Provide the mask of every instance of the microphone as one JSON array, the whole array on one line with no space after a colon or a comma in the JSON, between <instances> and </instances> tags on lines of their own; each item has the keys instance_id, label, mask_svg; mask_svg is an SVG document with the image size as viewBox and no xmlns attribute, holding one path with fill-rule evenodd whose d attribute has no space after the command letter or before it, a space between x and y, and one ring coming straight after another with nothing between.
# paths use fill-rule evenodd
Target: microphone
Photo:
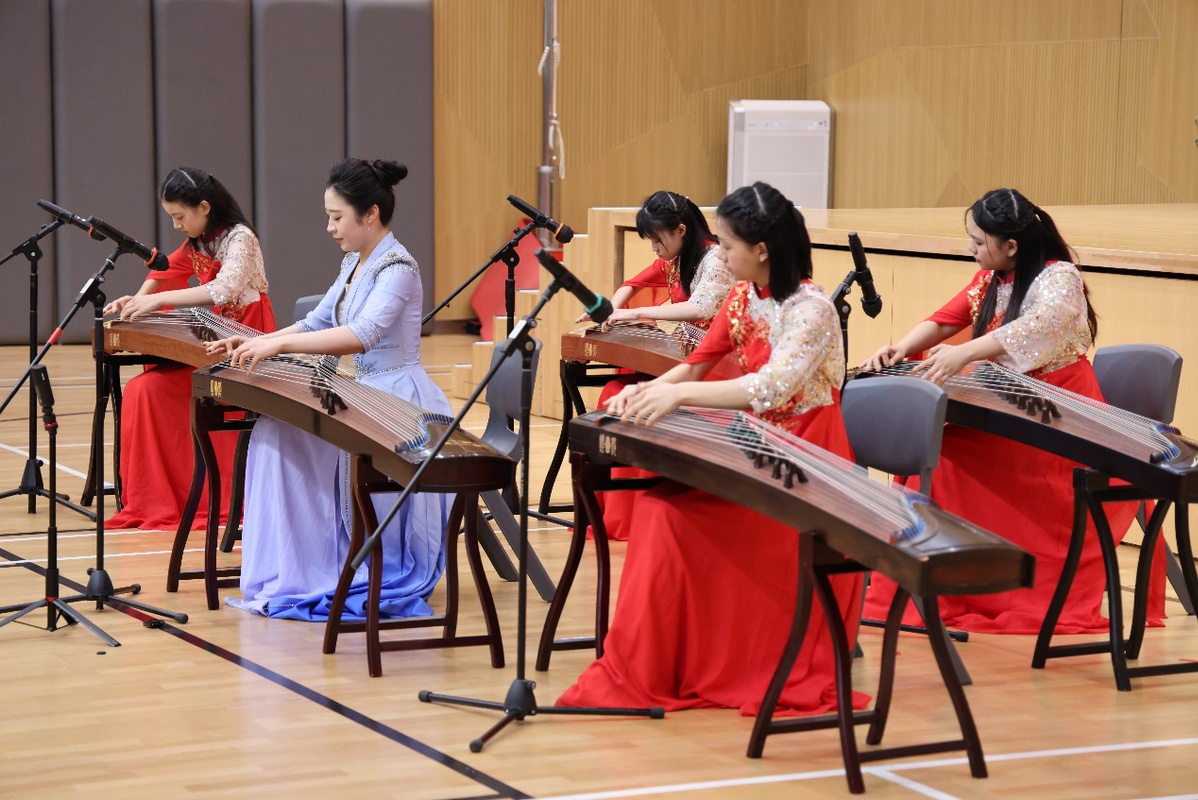
<instances>
[{"instance_id":1,"label":"microphone","mask_svg":"<svg viewBox=\"0 0 1198 800\"><path fill-rule=\"evenodd\" d=\"M580 301L593 321L597 323L602 323L613 313L611 302L602 296L593 293L548 252L538 247L534 254L543 267L552 274L557 281Z\"/></svg>"},{"instance_id":2,"label":"microphone","mask_svg":"<svg viewBox=\"0 0 1198 800\"><path fill-rule=\"evenodd\" d=\"M48 409L52 408L55 402L46 367L40 363L32 367L30 371L30 375L36 394L43 409Z\"/></svg>"},{"instance_id":3,"label":"microphone","mask_svg":"<svg viewBox=\"0 0 1198 800\"><path fill-rule=\"evenodd\" d=\"M871 318L876 318L882 309L882 300L878 294L873 282L872 274L867 264L866 257L858 235L855 231L848 234L849 245L855 267L855 280L861 288L862 296L861 302L863 311Z\"/></svg>"},{"instance_id":4,"label":"microphone","mask_svg":"<svg viewBox=\"0 0 1198 800\"><path fill-rule=\"evenodd\" d=\"M574 232L569 226L559 223L545 215L525 201L513 195L506 197L510 203L533 221L536 226L549 230L557 241L564 244L568 242L573 238Z\"/></svg>"},{"instance_id":5,"label":"microphone","mask_svg":"<svg viewBox=\"0 0 1198 800\"><path fill-rule=\"evenodd\" d=\"M166 255L160 253L156 247L151 247L141 243L116 229L102 220L93 216L88 221L89 225L104 236L110 239L122 250L133 253L144 260L147 267L154 270L161 271L168 269L168 259Z\"/></svg>"},{"instance_id":6,"label":"microphone","mask_svg":"<svg viewBox=\"0 0 1198 800\"><path fill-rule=\"evenodd\" d=\"M48 201L42 200L38 200L37 205L52 214L63 223L70 224L80 228L88 233L89 237L96 240L102 240L105 238L104 234L96 230L84 219Z\"/></svg>"}]
</instances>

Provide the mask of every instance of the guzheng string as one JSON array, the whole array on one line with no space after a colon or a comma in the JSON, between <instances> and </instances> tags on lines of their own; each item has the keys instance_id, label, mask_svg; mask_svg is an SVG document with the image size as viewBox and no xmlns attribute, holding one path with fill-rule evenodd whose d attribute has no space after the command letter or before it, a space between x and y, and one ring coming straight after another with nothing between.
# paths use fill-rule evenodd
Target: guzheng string
<instances>
[{"instance_id":1,"label":"guzheng string","mask_svg":"<svg viewBox=\"0 0 1198 800\"><path fill-rule=\"evenodd\" d=\"M971 371L960 373L948 379L945 385L950 390L985 389L1003 396L1033 400L1049 400L1059 409L1068 410L1107 428L1119 431L1152 452L1154 460L1169 460L1180 455L1180 448L1164 434L1180 434L1175 427L1032 378L1002 365L991 362L975 362ZM879 374L908 375L922 361L907 361L881 370Z\"/></svg>"},{"instance_id":2,"label":"guzheng string","mask_svg":"<svg viewBox=\"0 0 1198 800\"><path fill-rule=\"evenodd\" d=\"M818 478L822 487L841 495L846 503L871 509L892 532L895 542L915 539L927 531L926 523L915 510L915 504L931 502L924 496L904 487L883 483L870 477L867 470L803 439L742 411L690 407L684 406L654 422L653 429L707 443L718 439L733 445L745 452L747 458L759 457L771 464L780 459L801 469L809 480L813 476Z\"/></svg>"},{"instance_id":3,"label":"guzheng string","mask_svg":"<svg viewBox=\"0 0 1198 800\"><path fill-rule=\"evenodd\" d=\"M672 331L658 326L650 325L639 322L615 322L606 329L601 325L593 325L576 329L574 333L587 337L601 338L608 335L612 335L621 339L641 339L647 342L660 342L666 340L672 341L678 345L682 355L688 355L703 339L706 331L689 322L679 322Z\"/></svg>"}]
</instances>

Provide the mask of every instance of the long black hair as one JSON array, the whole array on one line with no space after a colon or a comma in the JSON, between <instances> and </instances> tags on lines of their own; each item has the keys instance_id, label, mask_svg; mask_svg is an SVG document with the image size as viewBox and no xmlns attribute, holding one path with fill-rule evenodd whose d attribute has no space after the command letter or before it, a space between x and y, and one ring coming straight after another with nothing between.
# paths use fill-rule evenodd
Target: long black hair
<instances>
[{"instance_id":1,"label":"long black hair","mask_svg":"<svg viewBox=\"0 0 1198 800\"><path fill-rule=\"evenodd\" d=\"M1022 303L1032 283L1049 261L1069 261L1076 264L1076 255L1064 240L1051 216L1016 190L1003 188L989 191L965 212L980 230L995 237L1000 245L1013 240L1017 245L1011 298L1003 317L1004 324L1020 317ZM984 335L996 312L999 281L992 280L983 299L972 333L974 339ZM1093 339L1097 334L1097 317L1089 301L1088 289L1083 281L1083 293L1086 300L1088 325Z\"/></svg>"},{"instance_id":2,"label":"long black hair","mask_svg":"<svg viewBox=\"0 0 1198 800\"><path fill-rule=\"evenodd\" d=\"M802 280L810 279L812 275L811 242L802 215L793 203L772 186L763 182L756 182L751 186L741 187L722 199L717 209L717 214L738 238L751 245L764 242L769 260L769 287L772 296L779 301L785 300L797 290Z\"/></svg>"},{"instance_id":3,"label":"long black hair","mask_svg":"<svg viewBox=\"0 0 1198 800\"><path fill-rule=\"evenodd\" d=\"M210 208L206 229L200 238L210 239L216 231L230 228L237 224L243 224L256 234L252 225L228 190L212 175L201 169L185 166L181 166L169 172L159 188L159 197L161 202L176 202L192 208L199 207L202 202L208 201ZM196 237L189 240L191 247L198 249L200 243Z\"/></svg>"},{"instance_id":4,"label":"long black hair","mask_svg":"<svg viewBox=\"0 0 1198 800\"><path fill-rule=\"evenodd\" d=\"M673 232L681 225L686 226L678 260L681 282L687 293L691 293L698 265L707 247L714 239L707 221L696 204L687 197L671 191L658 191L647 197L643 202L636 218L636 229L641 239L658 239L664 234Z\"/></svg>"},{"instance_id":5,"label":"long black hair","mask_svg":"<svg viewBox=\"0 0 1198 800\"><path fill-rule=\"evenodd\" d=\"M387 226L392 218L396 201L393 187L408 175L407 166L393 161L381 160L367 161L351 157L333 166L330 171L327 186L333 189L354 208L359 217L367 213L372 206L378 205L381 225Z\"/></svg>"}]
</instances>

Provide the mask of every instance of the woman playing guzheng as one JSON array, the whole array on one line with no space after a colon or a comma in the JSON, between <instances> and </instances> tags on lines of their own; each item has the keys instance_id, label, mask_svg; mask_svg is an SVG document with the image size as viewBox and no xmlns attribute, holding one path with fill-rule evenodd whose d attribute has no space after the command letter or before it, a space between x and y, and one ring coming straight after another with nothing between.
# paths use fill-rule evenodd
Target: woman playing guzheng
<instances>
[{"instance_id":1,"label":"woman playing guzheng","mask_svg":"<svg viewBox=\"0 0 1198 800\"><path fill-rule=\"evenodd\" d=\"M275 317L269 300L262 253L257 236L235 199L213 175L193 167L181 167L168 173L158 193L161 205L187 239L169 258L169 269L151 273L135 295L118 298L107 305L104 314L118 314L123 321L172 307L209 306L214 313L262 332L275 331ZM194 463L190 424L191 366L159 363L129 381L123 391L121 447L122 510L105 522L108 528L176 529L190 489ZM236 433L215 434L212 441L221 467L223 515L227 513ZM207 518L207 500L202 498L193 521L193 528L204 528ZM191 278L198 279L199 286L188 286Z\"/></svg>"},{"instance_id":2,"label":"woman playing guzheng","mask_svg":"<svg viewBox=\"0 0 1198 800\"><path fill-rule=\"evenodd\" d=\"M701 210L687 197L671 191L658 191L645 199L636 217L636 229L640 238L649 240L657 259L640 273L623 283L614 293L611 301L614 310L607 322L647 319L673 321L689 321L706 330L733 285L734 279L718 256L716 241ZM653 303L632 308L625 307L633 297L646 295ZM589 319L586 314L577 321Z\"/></svg>"},{"instance_id":3,"label":"woman playing guzheng","mask_svg":"<svg viewBox=\"0 0 1198 800\"><path fill-rule=\"evenodd\" d=\"M979 269L970 282L954 299L895 343L880 348L862 367L880 371L927 350L926 358L914 372L942 385L972 362L987 359L1047 383L1101 401L1097 378L1086 356L1097 331L1096 316L1073 255L1050 215L1013 189L999 189L987 193L964 214L971 250ZM1072 529L1072 462L1033 447L975 430L950 425L945 430L940 464L933 481L932 496L943 508L1004 537L1036 556L1035 587L997 594L941 597L941 613L946 624L975 632L1037 634L1063 567ZM1056 627L1056 633L1105 632L1108 626L1100 610L1105 583L1100 551L1092 524L1073 588ZM867 596L865 617L883 619L894 594L894 583L875 573ZM1134 512L1134 504L1108 505L1112 532L1117 541L1126 533ZM960 345L945 344L947 338L969 328L972 338ZM916 610L908 607L908 622L919 622Z\"/></svg>"},{"instance_id":4,"label":"woman playing guzheng","mask_svg":"<svg viewBox=\"0 0 1198 800\"><path fill-rule=\"evenodd\" d=\"M706 707L738 708L743 714L755 714L789 634L797 592L798 538L794 530L757 512L673 482L665 482L647 492L638 505L638 530L629 542L615 612L601 658L593 662L557 702L569 706L661 706L669 710ZM844 373L843 350L837 313L824 291L811 283L811 245L800 212L773 187L760 182L731 193L719 204L716 226L721 257L738 281L702 343L685 362L655 380L625 388L608 407L627 420L649 424L681 405L750 410L756 416L848 459L851 453L838 401ZM823 617L813 612L807 636L778 705L782 713L823 713L836 708L832 642ZM858 574L832 578L840 612L852 639L857 626L862 580ZM700 380L727 352L736 354L747 374L734 380Z\"/></svg>"},{"instance_id":5,"label":"woman playing guzheng","mask_svg":"<svg viewBox=\"0 0 1198 800\"><path fill-rule=\"evenodd\" d=\"M699 207L687 197L671 191L657 191L645 199L636 217L636 228L640 238L649 240L657 259L640 273L622 284L611 297L614 311L603 327L608 328L614 322L629 322L645 319L691 323L701 329L707 329L736 281L719 255L717 243ZM598 494L609 539L627 540L634 528L636 503L642 494L637 491ZM636 377L627 374L612 380L602 390L598 402L600 408ZM647 475L642 469L618 468L614 475L625 478ZM625 307L635 297L636 307ZM578 321L590 319L585 313Z\"/></svg>"},{"instance_id":6,"label":"woman playing guzheng","mask_svg":"<svg viewBox=\"0 0 1198 800\"><path fill-rule=\"evenodd\" d=\"M350 158L332 168L324 198L329 233L346 253L335 281L314 310L297 324L270 335L248 339L236 337L210 344L210 352L228 351L232 365L253 372L262 360L285 353L352 355L356 381L437 414L452 415L448 400L420 365L419 348L423 290L417 263L389 229L396 203L394 188L407 174L406 166L389 161ZM349 547L352 518L348 455L324 440L277 420L261 417L252 432L247 468L241 588L244 599L229 599L229 604L270 617L325 621ZM418 492L410 496L383 534L382 617L418 617L432 613L426 602L445 567L444 533L453 496ZM365 619L368 563L363 565L353 580L342 619ZM385 517L395 499L390 494L375 498L379 520Z\"/></svg>"}]
</instances>

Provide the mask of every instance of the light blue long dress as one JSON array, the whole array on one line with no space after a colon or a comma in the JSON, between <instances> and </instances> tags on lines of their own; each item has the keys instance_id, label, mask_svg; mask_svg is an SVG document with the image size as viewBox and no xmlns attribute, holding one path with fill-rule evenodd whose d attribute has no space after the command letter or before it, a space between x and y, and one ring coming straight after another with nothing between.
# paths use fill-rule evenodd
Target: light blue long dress
<instances>
[{"instance_id":1,"label":"light blue long dress","mask_svg":"<svg viewBox=\"0 0 1198 800\"><path fill-rule=\"evenodd\" d=\"M227 598L230 605L273 617L314 621L326 621L333 594L348 553L351 510L348 455L317 437L264 416L254 425L247 462L241 589L245 599ZM359 259L359 253L346 254L339 276L317 307L297 325L306 332L347 325L363 343L365 352L353 356L358 381L437 413L452 415L448 400L419 364L422 287L416 261L390 233L371 254L346 293L345 286ZM384 564L381 611L382 617L412 617L432 614L427 600L445 567L444 534L453 495L414 492L383 534ZM368 561L355 575L342 619L365 619ZM375 495L377 518L384 519L398 495Z\"/></svg>"}]
</instances>

